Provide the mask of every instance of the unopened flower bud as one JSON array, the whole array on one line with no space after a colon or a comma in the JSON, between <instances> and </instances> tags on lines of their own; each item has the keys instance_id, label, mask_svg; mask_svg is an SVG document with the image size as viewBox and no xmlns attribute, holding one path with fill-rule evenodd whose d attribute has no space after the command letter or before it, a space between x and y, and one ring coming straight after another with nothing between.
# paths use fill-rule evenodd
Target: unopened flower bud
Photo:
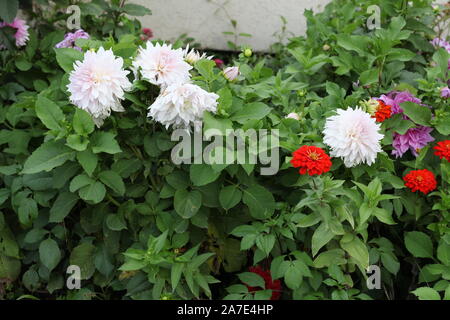
<instances>
[{"instance_id":1,"label":"unopened flower bud","mask_svg":"<svg viewBox=\"0 0 450 320\"><path fill-rule=\"evenodd\" d=\"M238 77L240 73L239 71L239 67L227 67L223 72L224 77L229 81L233 81Z\"/></svg>"},{"instance_id":2,"label":"unopened flower bud","mask_svg":"<svg viewBox=\"0 0 450 320\"><path fill-rule=\"evenodd\" d=\"M252 55L252 50L249 48L248 48L244 50L244 56L247 57L251 57Z\"/></svg>"},{"instance_id":3,"label":"unopened flower bud","mask_svg":"<svg viewBox=\"0 0 450 320\"><path fill-rule=\"evenodd\" d=\"M360 104L366 111L368 113L373 116L376 112L379 106L379 104L377 100L373 99L368 99L370 100L361 101Z\"/></svg>"},{"instance_id":4,"label":"unopened flower bud","mask_svg":"<svg viewBox=\"0 0 450 320\"><path fill-rule=\"evenodd\" d=\"M302 89L297 91L298 96L303 97L305 96L307 92L305 91L307 90Z\"/></svg>"},{"instance_id":5,"label":"unopened flower bud","mask_svg":"<svg viewBox=\"0 0 450 320\"><path fill-rule=\"evenodd\" d=\"M284 118L289 118L297 120L300 120L300 115L297 113L292 112L294 113L290 113Z\"/></svg>"},{"instance_id":6,"label":"unopened flower bud","mask_svg":"<svg viewBox=\"0 0 450 320\"><path fill-rule=\"evenodd\" d=\"M323 45L322 49L325 51L331 50L329 49L331 48L328 44L324 44L326 45Z\"/></svg>"}]
</instances>

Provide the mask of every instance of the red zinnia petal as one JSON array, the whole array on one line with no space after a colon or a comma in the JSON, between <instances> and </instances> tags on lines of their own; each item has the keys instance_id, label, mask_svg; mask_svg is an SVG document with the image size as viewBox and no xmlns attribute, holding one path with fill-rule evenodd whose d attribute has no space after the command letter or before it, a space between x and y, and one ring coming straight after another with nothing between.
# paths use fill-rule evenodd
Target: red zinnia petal
<instances>
[{"instance_id":1,"label":"red zinnia petal","mask_svg":"<svg viewBox=\"0 0 450 320\"><path fill-rule=\"evenodd\" d=\"M438 142L436 146L434 148L436 151L433 153L436 155L441 159L445 158L449 163L450 161L450 140L443 140L445 141Z\"/></svg>"},{"instance_id":2,"label":"red zinnia petal","mask_svg":"<svg viewBox=\"0 0 450 320\"><path fill-rule=\"evenodd\" d=\"M421 170L413 170L403 177L403 179L405 182L405 186L409 188L414 192L419 191L425 194L427 194L431 191L435 190L437 186L437 182L433 173L425 168Z\"/></svg>"},{"instance_id":3,"label":"red zinnia petal","mask_svg":"<svg viewBox=\"0 0 450 320\"><path fill-rule=\"evenodd\" d=\"M329 171L332 165L330 158L324 151L323 149L313 146L302 146L297 150L293 153L293 157L291 163L294 167L299 168L300 174L318 175Z\"/></svg>"}]
</instances>

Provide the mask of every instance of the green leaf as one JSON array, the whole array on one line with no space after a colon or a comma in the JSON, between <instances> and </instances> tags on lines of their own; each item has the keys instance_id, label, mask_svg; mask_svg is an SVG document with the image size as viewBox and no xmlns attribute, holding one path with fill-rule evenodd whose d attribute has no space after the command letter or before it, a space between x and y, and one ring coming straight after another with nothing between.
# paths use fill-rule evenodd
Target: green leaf
<instances>
[{"instance_id":1,"label":"green leaf","mask_svg":"<svg viewBox=\"0 0 450 320\"><path fill-rule=\"evenodd\" d=\"M85 174L82 174L75 176L70 183L69 188L70 192L74 192L85 186L89 185L95 182L95 181L86 175Z\"/></svg>"},{"instance_id":2,"label":"green leaf","mask_svg":"<svg viewBox=\"0 0 450 320\"><path fill-rule=\"evenodd\" d=\"M45 235L49 233L49 231L42 229L31 229L26 235L24 239L25 242L31 244L39 242L43 239Z\"/></svg>"},{"instance_id":3,"label":"green leaf","mask_svg":"<svg viewBox=\"0 0 450 320\"><path fill-rule=\"evenodd\" d=\"M63 164L68 160L72 160L74 158L75 152L71 149L64 145L62 141L55 141L54 140L45 142L31 154L31 155L25 162L24 167L21 173L24 174L28 174L37 173L43 171L49 171Z\"/></svg>"},{"instance_id":4,"label":"green leaf","mask_svg":"<svg viewBox=\"0 0 450 320\"><path fill-rule=\"evenodd\" d=\"M230 119L239 123L244 124L248 121L251 120L259 120L263 118L269 114L272 110L272 109L265 104L261 102L252 102L254 103L247 104L241 109L234 114Z\"/></svg>"},{"instance_id":5,"label":"green leaf","mask_svg":"<svg viewBox=\"0 0 450 320\"><path fill-rule=\"evenodd\" d=\"M12 23L14 19L17 15L19 4L18 0L4 0L0 1L0 17L4 22L8 23Z\"/></svg>"},{"instance_id":6,"label":"green leaf","mask_svg":"<svg viewBox=\"0 0 450 320\"><path fill-rule=\"evenodd\" d=\"M61 192L58 196L50 210L49 222L62 222L66 216L67 216L78 201L78 196L70 192Z\"/></svg>"},{"instance_id":7,"label":"green leaf","mask_svg":"<svg viewBox=\"0 0 450 320\"><path fill-rule=\"evenodd\" d=\"M52 271L58 264L61 258L61 253L57 243L53 240L53 239L49 238L40 243L39 250L39 254L40 260L44 266L46 266L49 271Z\"/></svg>"},{"instance_id":8,"label":"green leaf","mask_svg":"<svg viewBox=\"0 0 450 320\"><path fill-rule=\"evenodd\" d=\"M254 287L265 288L265 282L263 278L258 274L251 272L245 272L238 275L238 276L241 282L249 286Z\"/></svg>"},{"instance_id":9,"label":"green leaf","mask_svg":"<svg viewBox=\"0 0 450 320\"><path fill-rule=\"evenodd\" d=\"M83 280L91 278L95 271L94 256L96 251L96 247L90 243L84 242L79 245L73 249L70 255L70 259L69 260L71 265L75 265L79 267L81 272L81 279Z\"/></svg>"},{"instance_id":10,"label":"green leaf","mask_svg":"<svg viewBox=\"0 0 450 320\"><path fill-rule=\"evenodd\" d=\"M435 290L431 288L427 287L421 287L411 292L414 294L418 297L419 300L441 300L441 298L438 292Z\"/></svg>"},{"instance_id":11,"label":"green leaf","mask_svg":"<svg viewBox=\"0 0 450 320\"><path fill-rule=\"evenodd\" d=\"M37 204L35 200L31 198L26 198L20 202L20 204L18 208L18 215L20 223L25 226L30 226L33 221L38 217L38 211Z\"/></svg>"},{"instance_id":12,"label":"green leaf","mask_svg":"<svg viewBox=\"0 0 450 320\"><path fill-rule=\"evenodd\" d=\"M288 267L285 273L284 278L286 284L289 288L294 290L299 288L302 282L303 278L302 272L301 271L299 267L293 262L291 262Z\"/></svg>"},{"instance_id":13,"label":"green leaf","mask_svg":"<svg viewBox=\"0 0 450 320\"><path fill-rule=\"evenodd\" d=\"M56 59L61 68L67 73L71 72L73 70L73 66L76 61L82 61L84 58L83 53L75 49L71 48L55 48L56 55Z\"/></svg>"},{"instance_id":14,"label":"green leaf","mask_svg":"<svg viewBox=\"0 0 450 320\"><path fill-rule=\"evenodd\" d=\"M109 214L106 219L106 224L108 227L110 229L114 231L120 231L124 229L127 229L126 223L124 219L121 215L117 214Z\"/></svg>"},{"instance_id":15,"label":"green leaf","mask_svg":"<svg viewBox=\"0 0 450 320\"><path fill-rule=\"evenodd\" d=\"M271 217L275 209L275 201L273 195L268 190L261 186L257 185L253 185L244 191L243 201L248 207L252 216L257 219L265 219Z\"/></svg>"},{"instance_id":16,"label":"green leaf","mask_svg":"<svg viewBox=\"0 0 450 320\"><path fill-rule=\"evenodd\" d=\"M89 140L85 137L80 135L74 134L72 134L68 136L66 140L66 145L75 150L80 152L86 150L87 147L89 143Z\"/></svg>"},{"instance_id":17,"label":"green leaf","mask_svg":"<svg viewBox=\"0 0 450 320\"><path fill-rule=\"evenodd\" d=\"M209 112L205 111L203 115L203 124L204 128L205 136L208 136L208 131L211 130L219 130L225 137L227 129L232 129L233 125L231 120L227 119L218 118L214 116Z\"/></svg>"},{"instance_id":18,"label":"green leaf","mask_svg":"<svg viewBox=\"0 0 450 320\"><path fill-rule=\"evenodd\" d=\"M408 250L414 257L421 258L433 258L433 245L431 239L425 233L416 231L411 232L406 232L405 237L405 245Z\"/></svg>"},{"instance_id":19,"label":"green leaf","mask_svg":"<svg viewBox=\"0 0 450 320\"><path fill-rule=\"evenodd\" d=\"M134 16L142 16L149 15L152 13L150 9L149 9L144 6L136 4L131 3L127 3L120 9L124 12L129 15Z\"/></svg>"},{"instance_id":20,"label":"green leaf","mask_svg":"<svg viewBox=\"0 0 450 320\"><path fill-rule=\"evenodd\" d=\"M210 183L214 181L220 176L220 172L215 172L211 166L207 164L191 164L190 167L190 178L194 185L195 186L202 186Z\"/></svg>"},{"instance_id":21,"label":"green leaf","mask_svg":"<svg viewBox=\"0 0 450 320\"><path fill-rule=\"evenodd\" d=\"M175 263L172 265L171 272L171 279L172 291L176 291L175 290L178 285L183 270L185 265L184 263Z\"/></svg>"},{"instance_id":22,"label":"green leaf","mask_svg":"<svg viewBox=\"0 0 450 320\"><path fill-rule=\"evenodd\" d=\"M199 191L195 190L190 192L186 190L177 190L174 197L174 206L176 211L182 218L187 219L191 218L197 213L201 206L202 202L202 195Z\"/></svg>"},{"instance_id":23,"label":"green leaf","mask_svg":"<svg viewBox=\"0 0 450 320\"><path fill-rule=\"evenodd\" d=\"M219 194L219 201L222 207L226 210L228 210L232 208L238 204L241 200L242 196L242 192L240 190L237 186L231 185L233 186L229 186L222 188Z\"/></svg>"},{"instance_id":24,"label":"green leaf","mask_svg":"<svg viewBox=\"0 0 450 320\"><path fill-rule=\"evenodd\" d=\"M105 152L106 153L113 154L118 153L122 151L120 147L115 138L115 135L111 132L96 132L91 136L91 140L92 150L95 153Z\"/></svg>"},{"instance_id":25,"label":"green leaf","mask_svg":"<svg viewBox=\"0 0 450 320\"><path fill-rule=\"evenodd\" d=\"M86 173L90 176L91 176L95 169L96 169L98 161L98 156L91 151L91 149L87 149L81 152L77 152L76 156L78 161Z\"/></svg>"},{"instance_id":26,"label":"green leaf","mask_svg":"<svg viewBox=\"0 0 450 320\"><path fill-rule=\"evenodd\" d=\"M113 190L120 195L124 196L125 190L125 185L120 175L113 171L104 171L99 174L99 179L107 186Z\"/></svg>"},{"instance_id":27,"label":"green leaf","mask_svg":"<svg viewBox=\"0 0 450 320\"><path fill-rule=\"evenodd\" d=\"M367 85L375 83L378 81L378 70L374 68L365 71L361 73L360 78L361 84L363 85Z\"/></svg>"},{"instance_id":28,"label":"green leaf","mask_svg":"<svg viewBox=\"0 0 450 320\"><path fill-rule=\"evenodd\" d=\"M268 257L274 246L276 238L275 237L273 234L266 234L268 235L260 234L256 239L256 244L259 249L265 253L266 257Z\"/></svg>"},{"instance_id":29,"label":"green leaf","mask_svg":"<svg viewBox=\"0 0 450 320\"><path fill-rule=\"evenodd\" d=\"M24 56L19 56L15 62L16 67L21 71L27 71L31 69L33 65L32 64L32 63L27 60Z\"/></svg>"},{"instance_id":30,"label":"green leaf","mask_svg":"<svg viewBox=\"0 0 450 320\"><path fill-rule=\"evenodd\" d=\"M215 76L214 72L215 62L207 59L202 59L195 63L195 67L200 74L204 77L206 81L210 81L214 80Z\"/></svg>"},{"instance_id":31,"label":"green leaf","mask_svg":"<svg viewBox=\"0 0 450 320\"><path fill-rule=\"evenodd\" d=\"M369 265L369 253L367 247L358 237L351 234L347 234L340 239L340 244L343 249L348 252L351 257L357 261L364 271Z\"/></svg>"},{"instance_id":32,"label":"green leaf","mask_svg":"<svg viewBox=\"0 0 450 320\"><path fill-rule=\"evenodd\" d=\"M318 251L330 241L334 238L334 235L324 222L322 222L320 226L314 231L311 242L312 254L314 257L318 252Z\"/></svg>"},{"instance_id":33,"label":"green leaf","mask_svg":"<svg viewBox=\"0 0 450 320\"><path fill-rule=\"evenodd\" d=\"M404 102L400 104L400 106L403 110L405 115L407 116L413 121L417 124L425 126L430 126L430 122L432 115L431 110L428 108L412 102Z\"/></svg>"},{"instance_id":34,"label":"green leaf","mask_svg":"<svg viewBox=\"0 0 450 320\"><path fill-rule=\"evenodd\" d=\"M36 101L35 110L37 115L42 122L48 129L53 130L57 130L61 129L60 124L64 119L64 115L61 109L57 104L52 101L41 95L39 95Z\"/></svg>"},{"instance_id":35,"label":"green leaf","mask_svg":"<svg viewBox=\"0 0 450 320\"><path fill-rule=\"evenodd\" d=\"M79 190L79 194L82 199L86 201L92 201L94 204L99 203L104 199L106 192L104 185L100 182L97 181L93 183L83 187Z\"/></svg>"},{"instance_id":36,"label":"green leaf","mask_svg":"<svg viewBox=\"0 0 450 320\"><path fill-rule=\"evenodd\" d=\"M77 107L73 118L73 127L76 133L80 135L87 135L93 132L94 130L95 125L90 114L83 110L78 108Z\"/></svg>"}]
</instances>

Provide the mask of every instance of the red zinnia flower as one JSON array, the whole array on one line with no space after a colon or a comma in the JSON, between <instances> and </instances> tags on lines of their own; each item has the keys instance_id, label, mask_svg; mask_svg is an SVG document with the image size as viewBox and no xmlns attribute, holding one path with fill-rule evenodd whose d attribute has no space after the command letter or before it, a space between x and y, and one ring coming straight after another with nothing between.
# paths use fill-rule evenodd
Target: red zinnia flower
<instances>
[{"instance_id":1,"label":"red zinnia flower","mask_svg":"<svg viewBox=\"0 0 450 320\"><path fill-rule=\"evenodd\" d=\"M263 289L268 289L272 290L272 293L271 300L279 300L281 295L281 288L282 290L281 282L282 281L278 280L273 281L270 272L268 271L263 270L260 266L255 266L257 267L251 267L250 266L249 271L255 273L259 275L264 279L265 283L265 288ZM261 290L264 288L254 287L247 286L249 292L253 292Z\"/></svg>"},{"instance_id":2,"label":"red zinnia flower","mask_svg":"<svg viewBox=\"0 0 450 320\"><path fill-rule=\"evenodd\" d=\"M375 113L372 117L376 118L377 123L378 122L382 122L391 117L392 111L391 112L391 107L390 105L386 105L382 100L378 100L378 106Z\"/></svg>"},{"instance_id":3,"label":"red zinnia flower","mask_svg":"<svg viewBox=\"0 0 450 320\"><path fill-rule=\"evenodd\" d=\"M321 148L313 146L303 146L296 150L293 154L293 158L290 163L295 167L300 167L299 174L304 174L308 173L310 176L315 175L319 175L329 171L332 165L330 158Z\"/></svg>"},{"instance_id":4,"label":"red zinnia flower","mask_svg":"<svg viewBox=\"0 0 450 320\"><path fill-rule=\"evenodd\" d=\"M450 162L450 140L443 140L445 141L438 142L436 146L433 148L437 151L434 152L434 154L440 157L440 159L444 158L448 161Z\"/></svg>"},{"instance_id":5,"label":"red zinnia flower","mask_svg":"<svg viewBox=\"0 0 450 320\"><path fill-rule=\"evenodd\" d=\"M429 192L434 190L437 186L437 182L433 173L425 168L421 170L414 170L409 173L405 176L403 178L406 187L410 188L412 192L420 191L425 194L429 193Z\"/></svg>"}]
</instances>

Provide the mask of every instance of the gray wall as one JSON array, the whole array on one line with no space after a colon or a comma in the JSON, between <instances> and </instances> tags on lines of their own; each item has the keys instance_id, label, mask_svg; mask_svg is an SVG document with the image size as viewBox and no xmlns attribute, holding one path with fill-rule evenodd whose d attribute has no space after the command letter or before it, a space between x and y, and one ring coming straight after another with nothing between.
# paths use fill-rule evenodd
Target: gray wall
<instances>
[{"instance_id":1,"label":"gray wall","mask_svg":"<svg viewBox=\"0 0 450 320\"><path fill-rule=\"evenodd\" d=\"M142 18L143 26L151 28L156 38L172 41L180 35L185 33L194 38L205 48L218 49L228 49L226 40L233 40L233 36L223 35L224 31L233 31L230 20L234 18L237 22L237 31L251 34L252 38L240 37L237 45L249 44L255 51L266 51L277 39L272 35L281 29L282 24L279 16L284 16L287 21L287 30L296 35L304 34L306 24L303 14L305 9L321 10L331 0L191 0L133 0L133 2L145 5L152 10L153 15ZM446 0L438 0L436 2L445 4Z\"/></svg>"}]
</instances>

